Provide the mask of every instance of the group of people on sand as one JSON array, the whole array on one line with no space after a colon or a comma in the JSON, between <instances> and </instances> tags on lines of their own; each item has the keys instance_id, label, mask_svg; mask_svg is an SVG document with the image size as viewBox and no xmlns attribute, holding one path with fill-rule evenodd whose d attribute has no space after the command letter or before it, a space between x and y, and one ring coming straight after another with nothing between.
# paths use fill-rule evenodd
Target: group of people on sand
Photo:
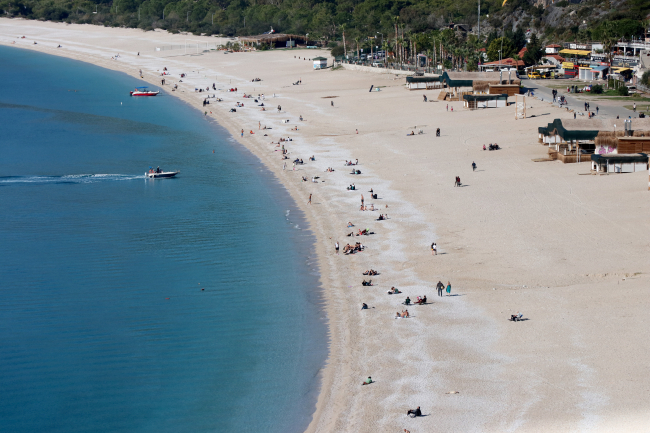
<instances>
[{"instance_id":1,"label":"group of people on sand","mask_svg":"<svg viewBox=\"0 0 650 433\"><path fill-rule=\"evenodd\" d=\"M378 275L378 272L372 269L368 270L367 269L364 273L363 271L363 275L368 275L373 276Z\"/></svg>"},{"instance_id":2,"label":"group of people on sand","mask_svg":"<svg viewBox=\"0 0 650 433\"><path fill-rule=\"evenodd\" d=\"M426 304L426 299L427 301L426 295L425 295L421 297L419 296L417 296L415 304L420 305ZM405 299L404 305L411 305L411 301L410 297L406 296L408 297Z\"/></svg>"},{"instance_id":3,"label":"group of people on sand","mask_svg":"<svg viewBox=\"0 0 650 433\"><path fill-rule=\"evenodd\" d=\"M344 254L348 255L349 254L354 254L354 253L363 251L364 247L363 246L360 242L358 242L353 246L349 244L346 245L343 250Z\"/></svg>"},{"instance_id":4,"label":"group of people on sand","mask_svg":"<svg viewBox=\"0 0 650 433\"><path fill-rule=\"evenodd\" d=\"M359 163L357 158L355 162L352 162L352 160L348 161L348 160L345 161L345 165L347 166L351 166L358 165Z\"/></svg>"},{"instance_id":5,"label":"group of people on sand","mask_svg":"<svg viewBox=\"0 0 650 433\"><path fill-rule=\"evenodd\" d=\"M360 211L375 211L374 204L367 205L363 205L363 203L360 207Z\"/></svg>"},{"instance_id":6,"label":"group of people on sand","mask_svg":"<svg viewBox=\"0 0 650 433\"><path fill-rule=\"evenodd\" d=\"M379 218L376 220L380 221L387 220L388 218L387 214L380 214Z\"/></svg>"},{"instance_id":7,"label":"group of people on sand","mask_svg":"<svg viewBox=\"0 0 650 433\"><path fill-rule=\"evenodd\" d=\"M396 313L396 319L399 318L409 318L410 316L410 315L407 309L405 311L404 309L401 313L399 312Z\"/></svg>"},{"instance_id":8,"label":"group of people on sand","mask_svg":"<svg viewBox=\"0 0 650 433\"><path fill-rule=\"evenodd\" d=\"M491 151L493 150L497 150L501 149L497 143L491 144L491 142L487 148L485 147L487 146L483 145L483 149L484 151L487 150Z\"/></svg>"}]
</instances>

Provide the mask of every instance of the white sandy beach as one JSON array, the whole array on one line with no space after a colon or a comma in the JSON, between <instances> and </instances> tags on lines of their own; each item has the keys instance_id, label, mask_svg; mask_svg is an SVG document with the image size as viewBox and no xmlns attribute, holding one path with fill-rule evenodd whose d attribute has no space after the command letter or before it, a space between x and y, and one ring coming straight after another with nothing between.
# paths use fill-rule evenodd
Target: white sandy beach
<instances>
[{"instance_id":1,"label":"white sandy beach","mask_svg":"<svg viewBox=\"0 0 650 433\"><path fill-rule=\"evenodd\" d=\"M546 148L537 143L537 128L557 118L574 116L536 99L528 99L527 120L515 120L513 107L466 112L460 103L437 102L437 91L408 91L394 75L341 70L314 71L308 58L330 53L316 50L288 50L226 54L219 52L185 54L183 50L155 51L156 46L220 41L216 38L0 18L0 44L72 58L136 76L140 68L153 87L159 87L163 68L167 68L165 92L182 99L224 126L274 173L304 211L317 238L317 251L330 329L330 356L322 377L321 392L309 432L482 432L649 431L650 303L650 195L647 172L604 176L589 176L589 163L532 162L546 156ZM426 295L431 304L409 307L410 319L393 319L406 296ZM334 255L334 243L362 242L367 249L354 255ZM291 137L286 170L274 144L281 137ZM453 296L437 297L435 284L451 282ZM358 158L362 175L351 175L343 161ZM265 94L266 112L242 94ZM368 227L375 235L350 238L345 234ZM412 420L405 411L420 405L425 416ZM359 212L361 195L379 210ZM212 93L224 100L202 107L202 100ZM507 319L518 310L529 320L513 323ZM503 150L484 152L481 146L497 142ZM381 272L377 277L364 277L361 272L371 268ZM301 157L306 163L292 171L291 160ZM428 246L436 240L439 254L433 257ZM400 295L385 294L392 285L404 292ZM319 176L318 183L302 182L301 177ZM376 382L367 387L360 384L369 374ZM220 90L194 93L215 83ZM372 287L361 287L363 278L373 280ZM454 176L460 176L463 187L454 187ZM376 221L380 213L388 213L388 221ZM380 92L367 92L371 85L382 88ZM378 195L377 201L370 198L371 187ZM420 129L424 135L405 136ZM432 102L422 103L424 92ZM258 124L274 129L259 131ZM357 191L345 190L353 182ZM359 310L364 301L371 309ZM224 91L237 86L238 93Z\"/></svg>"}]
</instances>

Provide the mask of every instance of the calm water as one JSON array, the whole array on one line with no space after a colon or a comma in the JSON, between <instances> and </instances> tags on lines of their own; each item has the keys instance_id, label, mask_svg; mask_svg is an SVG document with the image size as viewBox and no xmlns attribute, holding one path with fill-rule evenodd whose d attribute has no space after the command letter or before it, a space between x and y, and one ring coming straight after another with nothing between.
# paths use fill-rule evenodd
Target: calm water
<instances>
[{"instance_id":1,"label":"calm water","mask_svg":"<svg viewBox=\"0 0 650 433\"><path fill-rule=\"evenodd\" d=\"M315 266L310 257L313 238L284 190L255 159L230 141L227 133L173 97L129 98L127 93L140 82L124 75L61 58L0 47L0 238L0 431L13 432L292 432L305 428L313 412L318 384L317 374L326 357L326 330L322 318ZM182 170L177 179L145 180L143 175L149 166Z\"/></svg>"}]
</instances>

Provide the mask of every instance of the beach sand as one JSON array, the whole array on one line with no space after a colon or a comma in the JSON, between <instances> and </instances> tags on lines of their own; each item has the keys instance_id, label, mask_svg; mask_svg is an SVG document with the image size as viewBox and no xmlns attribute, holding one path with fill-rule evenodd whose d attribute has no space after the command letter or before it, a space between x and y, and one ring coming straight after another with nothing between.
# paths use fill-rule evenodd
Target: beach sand
<instances>
[{"instance_id":1,"label":"beach sand","mask_svg":"<svg viewBox=\"0 0 650 433\"><path fill-rule=\"evenodd\" d=\"M467 432L640 431L650 430L648 411L650 350L647 289L650 281L650 204L646 172L591 177L589 163L532 162L546 156L546 148L537 143L537 128L557 118L573 118L572 114L533 98L527 99L527 119L515 120L514 107L466 112L460 103L437 102L437 91L408 91L396 75L340 70L314 71L308 59L329 53L316 50L286 50L224 54L220 52L184 54L184 50L156 51L156 46L184 44L186 40L222 43L218 38L1 18L0 43L81 60L136 76L141 68L145 79L157 87L163 66L169 69L165 90L197 108L197 115L214 118L273 172L304 211L314 232L330 332L330 355L321 379L321 391L309 432L410 432L459 431ZM408 307L411 319L394 319L406 296L427 295L429 305ZM334 255L334 243L362 242L367 249L355 255ZM274 144L281 137L289 137L287 170ZM237 94L221 90L195 94L194 88L211 86L214 81L219 89L238 87ZM436 282L452 282L451 296L437 297ZM266 112L242 94L265 94ZM343 161L358 158L361 175L351 175ZM426 417L409 419L405 411L420 405ZM351 238L345 234L366 227L376 234ZM202 107L203 97L214 94L224 101ZM361 195L378 210L359 212ZM507 319L518 310L527 320L515 324ZM503 150L483 152L482 145L497 142ZM182 72L188 74L176 92L170 92ZM361 272L371 268L381 272L377 277L364 277ZM392 285L404 292L400 295L386 295ZM235 113L227 112L239 101L246 105ZM297 157L306 162L292 170L291 161ZM435 240L439 255L432 256L429 246ZM374 286L361 287L362 279L372 278ZM454 187L454 176L460 176L463 187ZM369 374L376 383L360 386ZM380 213L388 213L388 221L376 221ZM370 198L371 187L378 195L377 201ZM405 136L421 128L423 135ZM300 179L318 176L317 183ZM382 90L369 93L371 84ZM361 312L362 301L371 307ZM345 190L353 182L357 191ZM423 93L433 102L423 103ZM258 130L258 124L274 129Z\"/></svg>"}]
</instances>

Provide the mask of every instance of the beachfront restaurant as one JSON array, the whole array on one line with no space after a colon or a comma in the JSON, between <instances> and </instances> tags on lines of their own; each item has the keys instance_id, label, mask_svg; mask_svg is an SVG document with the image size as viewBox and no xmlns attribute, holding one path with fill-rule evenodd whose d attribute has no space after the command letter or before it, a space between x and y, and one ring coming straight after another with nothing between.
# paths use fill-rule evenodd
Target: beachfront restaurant
<instances>
[{"instance_id":1,"label":"beachfront restaurant","mask_svg":"<svg viewBox=\"0 0 650 433\"><path fill-rule=\"evenodd\" d=\"M544 127L538 127L538 134L539 142L548 146L550 158L559 160L565 163L583 162L591 160L589 155L631 155L650 152L650 119L586 119L556 119Z\"/></svg>"},{"instance_id":2,"label":"beachfront restaurant","mask_svg":"<svg viewBox=\"0 0 650 433\"><path fill-rule=\"evenodd\" d=\"M444 72L439 77L440 82L444 84L450 91L446 92L441 92L438 99L441 100L464 101L464 95L494 95L494 98L488 98L485 100L499 101L502 95L512 96L521 92L520 86L521 82L515 71L501 71L499 72Z\"/></svg>"},{"instance_id":3,"label":"beachfront restaurant","mask_svg":"<svg viewBox=\"0 0 650 433\"><path fill-rule=\"evenodd\" d=\"M316 69L323 69L327 68L327 59L323 57L317 57L312 59L313 61L313 68Z\"/></svg>"},{"instance_id":4,"label":"beachfront restaurant","mask_svg":"<svg viewBox=\"0 0 650 433\"><path fill-rule=\"evenodd\" d=\"M648 155L644 153L640 153L636 154L595 154L591 155L591 160L592 170L598 173L630 173L648 170Z\"/></svg>"},{"instance_id":5,"label":"beachfront restaurant","mask_svg":"<svg viewBox=\"0 0 650 433\"><path fill-rule=\"evenodd\" d=\"M467 94L463 95L464 107L473 110L481 108L498 108L507 106L507 101L508 95L504 93L505 94L496 95L492 94L470 95Z\"/></svg>"},{"instance_id":6,"label":"beachfront restaurant","mask_svg":"<svg viewBox=\"0 0 650 433\"><path fill-rule=\"evenodd\" d=\"M239 36L238 41L247 47L258 47L262 44L266 44L272 48L277 48L294 47L300 43L306 45L309 43L306 35L287 34L271 33L266 34L249 36Z\"/></svg>"},{"instance_id":7,"label":"beachfront restaurant","mask_svg":"<svg viewBox=\"0 0 650 433\"><path fill-rule=\"evenodd\" d=\"M444 86L439 77L440 76L406 76L406 83L409 90L429 90L434 89L443 88Z\"/></svg>"}]
</instances>

